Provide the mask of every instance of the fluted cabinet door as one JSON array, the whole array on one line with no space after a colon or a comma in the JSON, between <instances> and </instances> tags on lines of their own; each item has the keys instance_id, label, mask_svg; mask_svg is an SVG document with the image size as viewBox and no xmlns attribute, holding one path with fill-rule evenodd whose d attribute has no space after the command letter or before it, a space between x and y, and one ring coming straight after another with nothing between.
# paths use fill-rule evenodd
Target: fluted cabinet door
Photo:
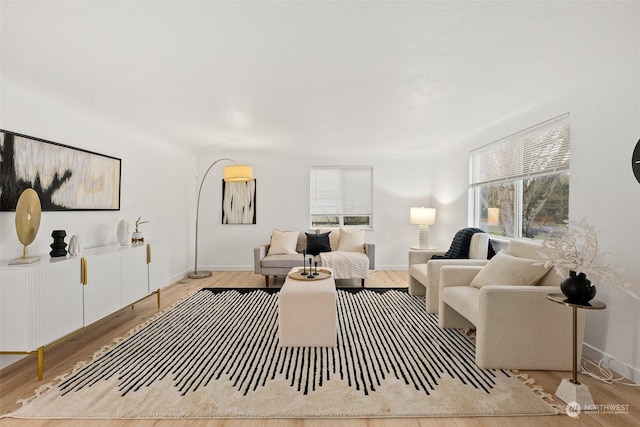
<instances>
[{"instance_id":1,"label":"fluted cabinet door","mask_svg":"<svg viewBox=\"0 0 640 427\"><path fill-rule=\"evenodd\" d=\"M76 258L48 259L44 258L36 263L25 265L2 266L0 270L0 351L32 351L41 346L51 343L59 338L81 328L83 324L83 291L80 279L80 260Z\"/></svg>"},{"instance_id":2,"label":"fluted cabinet door","mask_svg":"<svg viewBox=\"0 0 640 427\"><path fill-rule=\"evenodd\" d=\"M149 245L148 284L148 293L154 292L161 288L169 285L169 254L167 242L162 240L154 240Z\"/></svg>"},{"instance_id":3,"label":"fluted cabinet door","mask_svg":"<svg viewBox=\"0 0 640 427\"><path fill-rule=\"evenodd\" d=\"M29 334L30 316L30 311L29 298L30 294L27 283L27 269L22 267L15 267L11 266L3 269L0 273L0 351L31 351Z\"/></svg>"},{"instance_id":4,"label":"fluted cabinet door","mask_svg":"<svg viewBox=\"0 0 640 427\"><path fill-rule=\"evenodd\" d=\"M80 278L80 260L76 258L50 262L45 268L30 271L30 287L32 295L30 301L32 315L31 316L32 323L30 327L31 331L32 348L51 343L58 339L83 327L83 291Z\"/></svg>"},{"instance_id":5,"label":"fluted cabinet door","mask_svg":"<svg viewBox=\"0 0 640 427\"><path fill-rule=\"evenodd\" d=\"M147 261L147 256L146 245L139 245L130 248L129 250L124 250L120 252L121 260L121 280L120 278L122 305L124 306L135 302L143 298L149 294L147 283L148 282Z\"/></svg>"},{"instance_id":6,"label":"fluted cabinet door","mask_svg":"<svg viewBox=\"0 0 640 427\"><path fill-rule=\"evenodd\" d=\"M121 299L120 274L120 254L117 250L108 252L89 255L85 255L86 263L86 283L83 287L84 291L84 320L85 326L90 324L118 310L122 307Z\"/></svg>"}]
</instances>

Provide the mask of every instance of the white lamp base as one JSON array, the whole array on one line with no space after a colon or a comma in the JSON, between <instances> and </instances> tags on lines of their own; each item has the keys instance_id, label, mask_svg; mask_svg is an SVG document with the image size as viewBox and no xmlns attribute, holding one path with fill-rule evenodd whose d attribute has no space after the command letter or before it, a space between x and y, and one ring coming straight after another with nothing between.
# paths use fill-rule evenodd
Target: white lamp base
<instances>
[{"instance_id":1,"label":"white lamp base","mask_svg":"<svg viewBox=\"0 0 640 427\"><path fill-rule=\"evenodd\" d=\"M429 236L429 225L421 225L423 224L419 225L419 244L417 248L418 249L434 249L430 247Z\"/></svg>"},{"instance_id":2,"label":"white lamp base","mask_svg":"<svg viewBox=\"0 0 640 427\"><path fill-rule=\"evenodd\" d=\"M579 383L577 384L573 383L571 379L563 379L560 384L555 393L556 396L566 403L570 403L574 402L579 404L581 408L592 407L595 405L589 390L585 384Z\"/></svg>"}]
</instances>

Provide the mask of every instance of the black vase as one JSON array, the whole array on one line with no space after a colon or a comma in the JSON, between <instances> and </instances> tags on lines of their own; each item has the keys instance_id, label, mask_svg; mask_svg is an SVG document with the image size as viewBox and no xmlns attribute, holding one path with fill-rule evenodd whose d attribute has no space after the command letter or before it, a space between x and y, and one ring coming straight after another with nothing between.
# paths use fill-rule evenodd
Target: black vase
<instances>
[{"instance_id":1,"label":"black vase","mask_svg":"<svg viewBox=\"0 0 640 427\"><path fill-rule=\"evenodd\" d=\"M53 238L53 242L50 246L53 250L49 253L51 257L62 257L67 255L67 251L66 249L67 243L65 243L64 239L66 236L66 230L54 230L51 235Z\"/></svg>"},{"instance_id":2,"label":"black vase","mask_svg":"<svg viewBox=\"0 0 640 427\"><path fill-rule=\"evenodd\" d=\"M575 271L570 271L570 276L563 280L561 284L561 290L569 302L583 304L587 303L596 296L596 290L595 286L592 286L590 280L587 279L585 274L581 272L577 274Z\"/></svg>"}]
</instances>

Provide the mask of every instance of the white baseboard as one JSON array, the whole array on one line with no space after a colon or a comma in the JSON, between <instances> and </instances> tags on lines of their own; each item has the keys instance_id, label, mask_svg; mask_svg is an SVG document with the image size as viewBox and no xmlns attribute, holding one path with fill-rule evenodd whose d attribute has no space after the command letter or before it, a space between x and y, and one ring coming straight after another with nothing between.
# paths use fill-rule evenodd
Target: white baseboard
<instances>
[{"instance_id":1,"label":"white baseboard","mask_svg":"<svg viewBox=\"0 0 640 427\"><path fill-rule=\"evenodd\" d=\"M232 272L245 271L254 271L254 265L247 266L249 265L225 265L223 266L200 266L201 270L218 271Z\"/></svg>"},{"instance_id":2,"label":"white baseboard","mask_svg":"<svg viewBox=\"0 0 640 427\"><path fill-rule=\"evenodd\" d=\"M617 374L624 375L624 366L627 366L628 370L626 374L626 378L637 384L640 384L640 368L631 366L604 352L585 343L583 345L583 356L596 362L596 363L605 358L613 362L605 365L605 366L612 370L615 370Z\"/></svg>"},{"instance_id":3,"label":"white baseboard","mask_svg":"<svg viewBox=\"0 0 640 427\"><path fill-rule=\"evenodd\" d=\"M22 359L29 356L23 355L3 355L1 356L0 357L0 369L2 369L12 364L17 362ZM35 373L35 368L34 371Z\"/></svg>"},{"instance_id":4,"label":"white baseboard","mask_svg":"<svg viewBox=\"0 0 640 427\"><path fill-rule=\"evenodd\" d=\"M408 271L408 266L406 265L376 265L376 269L374 270L381 271Z\"/></svg>"}]
</instances>

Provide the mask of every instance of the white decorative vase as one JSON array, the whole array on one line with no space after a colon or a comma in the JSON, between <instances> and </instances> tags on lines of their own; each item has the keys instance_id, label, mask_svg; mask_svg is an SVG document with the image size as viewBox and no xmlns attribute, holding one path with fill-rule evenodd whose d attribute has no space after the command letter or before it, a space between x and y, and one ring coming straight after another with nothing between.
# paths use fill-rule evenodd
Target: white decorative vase
<instances>
[{"instance_id":1,"label":"white decorative vase","mask_svg":"<svg viewBox=\"0 0 640 427\"><path fill-rule=\"evenodd\" d=\"M118 225L117 230L117 241L123 246L129 245L130 226L128 222L124 220L121 220Z\"/></svg>"},{"instance_id":2,"label":"white decorative vase","mask_svg":"<svg viewBox=\"0 0 640 427\"><path fill-rule=\"evenodd\" d=\"M145 242L144 241L143 233L138 231L134 231L136 232L133 232L131 241L133 245L137 244L141 244Z\"/></svg>"},{"instance_id":3,"label":"white decorative vase","mask_svg":"<svg viewBox=\"0 0 640 427\"><path fill-rule=\"evenodd\" d=\"M80 243L80 239L78 235L73 235L70 239L69 247L68 252L71 256L75 256L79 255L82 251L82 248Z\"/></svg>"}]
</instances>

